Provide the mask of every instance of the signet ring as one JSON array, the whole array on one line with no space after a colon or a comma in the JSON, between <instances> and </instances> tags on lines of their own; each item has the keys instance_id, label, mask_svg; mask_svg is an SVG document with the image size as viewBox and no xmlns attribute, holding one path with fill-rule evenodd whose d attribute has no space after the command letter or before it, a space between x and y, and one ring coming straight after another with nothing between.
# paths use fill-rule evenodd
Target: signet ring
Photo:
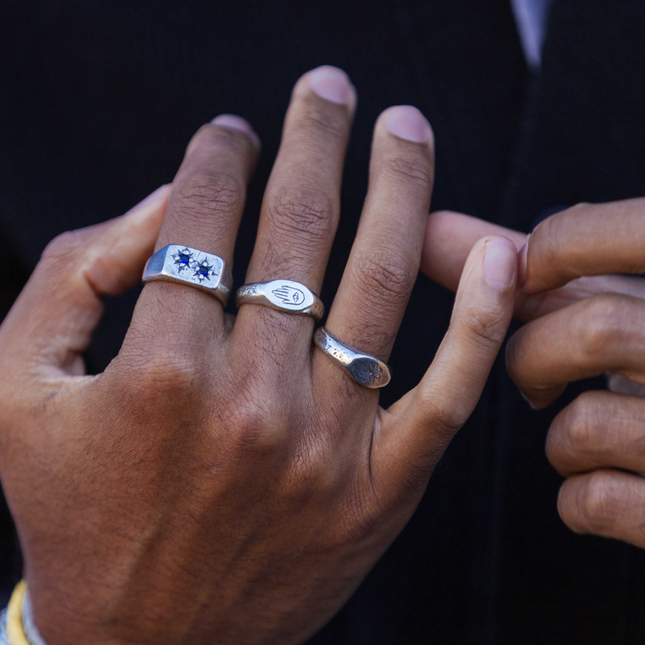
<instances>
[{"instance_id":1,"label":"signet ring","mask_svg":"<svg viewBox=\"0 0 645 645\"><path fill-rule=\"evenodd\" d=\"M246 284L239 288L236 293L236 303L238 307L244 304L254 304L268 307L291 314L309 315L317 321L322 318L325 308L320 298L304 285L298 282L287 280L274 280L270 282Z\"/></svg>"},{"instance_id":2,"label":"signet ring","mask_svg":"<svg viewBox=\"0 0 645 645\"><path fill-rule=\"evenodd\" d=\"M387 364L376 357L359 351L342 343L324 328L320 327L315 331L313 339L314 345L341 367L360 385L370 389L378 389L386 386L391 381L391 369Z\"/></svg>"},{"instance_id":3,"label":"signet ring","mask_svg":"<svg viewBox=\"0 0 645 645\"><path fill-rule=\"evenodd\" d=\"M160 280L185 284L206 292L218 299L222 304L226 305L232 288L232 278L230 270L222 258L196 249L180 245L170 244L155 252L146 264L142 278L144 283Z\"/></svg>"}]
</instances>

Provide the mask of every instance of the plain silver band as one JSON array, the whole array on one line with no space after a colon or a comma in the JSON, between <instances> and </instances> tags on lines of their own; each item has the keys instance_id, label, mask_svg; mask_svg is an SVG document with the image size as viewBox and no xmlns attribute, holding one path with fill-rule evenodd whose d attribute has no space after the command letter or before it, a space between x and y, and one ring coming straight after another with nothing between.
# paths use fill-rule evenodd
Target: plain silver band
<instances>
[{"instance_id":1,"label":"plain silver band","mask_svg":"<svg viewBox=\"0 0 645 645\"><path fill-rule=\"evenodd\" d=\"M269 307L287 313L311 316L318 322L324 315L325 307L321 300L303 284L289 280L274 280L270 282L245 284L236 291L236 303L238 307L244 304L254 304Z\"/></svg>"},{"instance_id":2,"label":"plain silver band","mask_svg":"<svg viewBox=\"0 0 645 645\"><path fill-rule=\"evenodd\" d=\"M313 338L315 345L335 362L348 372L353 379L362 386L372 389L378 389L386 386L391 381L391 369L386 363L373 356L361 353L343 344L330 334L324 327L320 327L315 333Z\"/></svg>"},{"instance_id":3,"label":"plain silver band","mask_svg":"<svg viewBox=\"0 0 645 645\"><path fill-rule=\"evenodd\" d=\"M218 299L225 306L231 293L232 283L232 277L231 272L225 261L218 256L186 246L170 244L159 250L150 258L146 264L142 278L144 283L152 281L166 281L184 284L208 293Z\"/></svg>"}]
</instances>

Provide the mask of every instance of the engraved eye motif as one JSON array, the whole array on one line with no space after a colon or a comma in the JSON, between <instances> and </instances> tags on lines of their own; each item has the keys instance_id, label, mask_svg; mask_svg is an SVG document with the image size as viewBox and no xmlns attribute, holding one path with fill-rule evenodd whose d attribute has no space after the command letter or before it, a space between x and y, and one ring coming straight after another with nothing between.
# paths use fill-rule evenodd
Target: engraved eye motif
<instances>
[{"instance_id":1,"label":"engraved eye motif","mask_svg":"<svg viewBox=\"0 0 645 645\"><path fill-rule=\"evenodd\" d=\"M272 291L272 294L285 305L298 306L304 301L305 297L304 293L300 290L294 287L287 285L284 285Z\"/></svg>"}]
</instances>

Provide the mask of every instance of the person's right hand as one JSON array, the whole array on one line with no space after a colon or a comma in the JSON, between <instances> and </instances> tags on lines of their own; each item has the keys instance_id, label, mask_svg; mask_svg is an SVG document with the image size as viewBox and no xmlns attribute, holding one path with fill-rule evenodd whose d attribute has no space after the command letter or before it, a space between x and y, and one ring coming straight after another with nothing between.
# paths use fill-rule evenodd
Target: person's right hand
<instances>
[{"instance_id":1,"label":"person's right hand","mask_svg":"<svg viewBox=\"0 0 645 645\"><path fill-rule=\"evenodd\" d=\"M136 281L152 249L174 242L214 253L231 262L247 184L258 152L255 135L243 120L226 115L201 128L192 141L174 182L165 218L167 191L125 217L61 236L51 244L0 330L0 473L20 537L37 625L50 645L127 643L200 644L300 643L338 610L411 516L440 455L473 410L510 321L516 277L516 248L501 236L488 236L473 247L461 283L449 332L422 382L387 411L378 407L378 392L360 387L344 371L312 345L313 320L258 306L244 305L233 322L216 299L187 285L153 282L145 285L119 356L99 376L85 376L80 357L100 316L102 295L119 293ZM381 114L374 131L369 190L353 250L325 326L344 343L387 360L417 274L433 179L432 133L424 117L413 107L394 107ZM319 293L338 218L343 159L355 103L355 91L341 71L325 67L305 75L295 87L285 123L282 144L265 194L256 245L246 280L297 279Z\"/></svg>"}]
</instances>

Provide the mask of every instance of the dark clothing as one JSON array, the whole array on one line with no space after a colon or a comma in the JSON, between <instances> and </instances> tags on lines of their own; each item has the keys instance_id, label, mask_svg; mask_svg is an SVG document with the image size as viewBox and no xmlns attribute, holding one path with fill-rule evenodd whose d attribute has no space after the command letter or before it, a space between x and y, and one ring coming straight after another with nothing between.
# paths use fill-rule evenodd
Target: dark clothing
<instances>
[{"instance_id":1,"label":"dark clothing","mask_svg":"<svg viewBox=\"0 0 645 645\"><path fill-rule=\"evenodd\" d=\"M200 124L225 111L248 117L263 140L264 152L250 194L235 259L236 286L241 283L252 247L262 192L277 149L282 121L292 85L301 73L324 62L344 68L358 89L359 105L346 168L341 222L322 297L330 303L348 255L365 194L371 133L377 114L391 104L416 104L431 120L437 141L437 178L432 208L458 210L526 231L544 209L584 201L606 201L642 195L645 187L645 44L645 4L640 0L554 0L541 71L535 78L527 72L508 0L276 1L4 0L0 7L0 264L11 280L0 285L0 305L5 311L53 235L118 215L175 174L188 139ZM413 519L340 614L311 642L316 644L363 643L367 645L468 644L632 644L645 639L645 554L622 543L573 535L557 517L556 498L560 480L543 456L548 421L575 393L599 383L572 386L566 399L544 412L532 413L507 379L502 360L496 366L477 411L446 452ZM448 324L452 295L421 277L411 302L391 360L396 378L382 396L386 405L420 380ZM111 301L87 358L92 370L101 370L119 348L137 294ZM0 565L8 587L14 574L8 515L4 513Z\"/></svg>"}]
</instances>

